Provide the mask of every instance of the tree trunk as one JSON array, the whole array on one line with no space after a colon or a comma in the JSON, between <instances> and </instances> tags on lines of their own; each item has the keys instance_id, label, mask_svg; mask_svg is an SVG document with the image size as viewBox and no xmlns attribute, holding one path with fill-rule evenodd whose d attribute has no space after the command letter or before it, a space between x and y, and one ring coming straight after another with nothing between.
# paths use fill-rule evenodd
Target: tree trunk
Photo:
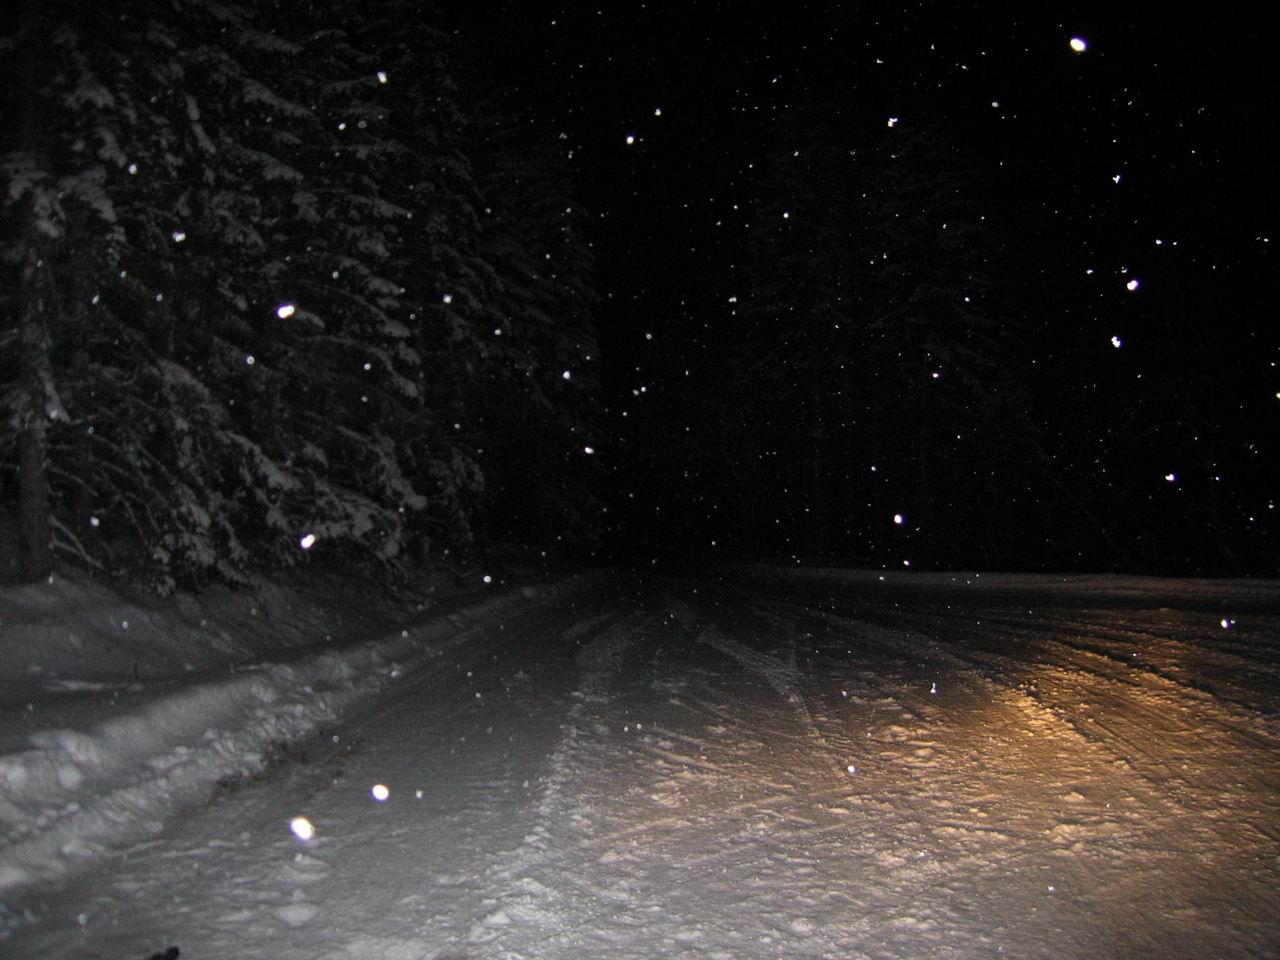
<instances>
[{"instance_id":1,"label":"tree trunk","mask_svg":"<svg viewBox=\"0 0 1280 960\"><path fill-rule=\"evenodd\" d=\"M34 243L36 233L33 222L28 222L18 296L23 309L20 317L18 388L21 392L17 414L18 494L18 577L23 584L45 581L52 571L51 528L48 488L48 428L46 408L47 382L43 375L49 361L41 280L42 264ZM18 97L20 116L18 143L21 150L34 152L40 130L35 95L35 45L29 42L17 45L24 60L22 86ZM38 5L28 0L21 4L18 19L23 35L33 31L38 15Z\"/></svg>"},{"instance_id":2,"label":"tree trunk","mask_svg":"<svg viewBox=\"0 0 1280 960\"><path fill-rule=\"evenodd\" d=\"M810 394L810 423L809 434L810 446L806 460L807 484L806 499L809 510L804 549L810 556L825 557L828 545L828 519L826 481L826 429L819 390L815 387Z\"/></svg>"},{"instance_id":3,"label":"tree trunk","mask_svg":"<svg viewBox=\"0 0 1280 960\"><path fill-rule=\"evenodd\" d=\"M48 496L47 473L48 451L47 427L39 411L33 411L27 423L19 434L17 443L19 466L18 491L18 525L19 579L23 584L45 581L52 572L51 531Z\"/></svg>"},{"instance_id":4,"label":"tree trunk","mask_svg":"<svg viewBox=\"0 0 1280 960\"><path fill-rule=\"evenodd\" d=\"M23 584L46 580L52 571L51 524L48 483L50 382L51 378L46 311L52 300L45 288L43 273L48 269L31 250L23 266L21 296L25 302L21 320L19 370L20 406L18 410L18 529L19 579Z\"/></svg>"},{"instance_id":5,"label":"tree trunk","mask_svg":"<svg viewBox=\"0 0 1280 960\"><path fill-rule=\"evenodd\" d=\"M920 389L918 452L918 500L914 525L918 535L915 539L916 563L918 567L933 566L937 563L933 553L932 512L933 508L932 483L929 465L930 441L930 412L928 404L928 356L921 368Z\"/></svg>"}]
</instances>

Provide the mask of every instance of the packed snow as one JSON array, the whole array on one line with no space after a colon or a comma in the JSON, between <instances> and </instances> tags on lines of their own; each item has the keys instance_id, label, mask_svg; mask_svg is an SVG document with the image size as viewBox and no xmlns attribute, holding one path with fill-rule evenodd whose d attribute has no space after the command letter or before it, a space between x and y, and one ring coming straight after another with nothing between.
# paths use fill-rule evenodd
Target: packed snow
<instances>
[{"instance_id":1,"label":"packed snow","mask_svg":"<svg viewBox=\"0 0 1280 960\"><path fill-rule=\"evenodd\" d=\"M506 586L397 630L384 618L372 635L283 647L254 663L233 656L273 629L256 616L223 628L224 662L160 679L112 679L76 668L71 644L22 644L23 631L85 642L96 613L123 617L120 603L80 585L45 601L41 588L3 589L8 675L25 658L27 683L4 688L10 708L29 698L19 727L8 709L0 766L0 956L145 958L177 946L182 958L686 958L1269 957L1280 952L1280 588L1276 582L821 571L754 567L703 580L594 575L516 590Z\"/></svg>"}]
</instances>

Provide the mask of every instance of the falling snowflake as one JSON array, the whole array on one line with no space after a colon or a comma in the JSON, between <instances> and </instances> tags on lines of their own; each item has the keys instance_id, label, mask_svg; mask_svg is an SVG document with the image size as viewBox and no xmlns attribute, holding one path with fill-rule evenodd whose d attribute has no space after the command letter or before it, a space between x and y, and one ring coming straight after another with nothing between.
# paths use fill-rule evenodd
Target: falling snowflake
<instances>
[{"instance_id":1,"label":"falling snowflake","mask_svg":"<svg viewBox=\"0 0 1280 960\"><path fill-rule=\"evenodd\" d=\"M290 828L292 832L298 839L306 841L312 839L315 834L315 829L312 823L305 817L300 816L293 818L290 822Z\"/></svg>"},{"instance_id":2,"label":"falling snowflake","mask_svg":"<svg viewBox=\"0 0 1280 960\"><path fill-rule=\"evenodd\" d=\"M1087 42L1082 37L1072 37L1069 42L1069 45L1072 50L1077 53L1084 53L1088 48Z\"/></svg>"},{"instance_id":3,"label":"falling snowflake","mask_svg":"<svg viewBox=\"0 0 1280 960\"><path fill-rule=\"evenodd\" d=\"M385 802L389 797L389 788L380 783L374 785L370 791L373 798L380 803Z\"/></svg>"},{"instance_id":4,"label":"falling snowflake","mask_svg":"<svg viewBox=\"0 0 1280 960\"><path fill-rule=\"evenodd\" d=\"M276 314L279 319L287 319L293 316L296 311L296 307L292 303L287 303L279 306L276 311Z\"/></svg>"},{"instance_id":5,"label":"falling snowflake","mask_svg":"<svg viewBox=\"0 0 1280 960\"><path fill-rule=\"evenodd\" d=\"M309 533L301 538L299 542L300 546L303 550L308 550L312 548L317 541L317 537L313 534Z\"/></svg>"}]
</instances>

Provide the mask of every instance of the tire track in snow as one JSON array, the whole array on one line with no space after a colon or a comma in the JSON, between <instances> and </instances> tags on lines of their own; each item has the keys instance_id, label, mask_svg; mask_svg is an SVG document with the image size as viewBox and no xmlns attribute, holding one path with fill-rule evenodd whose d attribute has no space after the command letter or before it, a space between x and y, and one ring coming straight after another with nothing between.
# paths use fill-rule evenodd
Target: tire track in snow
<instances>
[{"instance_id":1,"label":"tire track in snow","mask_svg":"<svg viewBox=\"0 0 1280 960\"><path fill-rule=\"evenodd\" d=\"M1223 644L1217 634L1231 633L1217 621L1202 617L1196 627L1168 626L1159 631L1131 624L1075 619L1054 620L1053 628L1046 629L1042 621L1023 618L983 616L984 631L957 617L951 624L943 620L943 628L962 637L1002 639L1024 645L1029 642L1062 652L1064 664L1103 671L1103 659L1123 669L1109 673L1113 677L1149 675L1169 684L1176 699L1185 693L1236 711L1236 717L1274 733L1280 732L1280 666L1268 649L1251 649L1240 643ZM1251 622L1249 629L1255 636L1266 629L1266 617ZM1173 611L1161 611L1161 616L1174 616Z\"/></svg>"},{"instance_id":2,"label":"tire track in snow","mask_svg":"<svg viewBox=\"0 0 1280 960\"><path fill-rule=\"evenodd\" d=\"M953 646L954 656L996 679L1025 675L1031 665L1034 682L1022 683L1022 688L1090 740L1123 745L1116 755L1129 762L1160 770L1162 779L1178 778L1178 771L1166 759L1170 754L1186 759L1211 752L1218 761L1240 754L1280 753L1280 738L1275 723L1250 702L1216 694L1199 684L1151 667L1145 648L1127 656L1100 649L1092 637L1038 628L1010 630L995 635L993 640L1022 653L1017 658L991 649L992 632L984 634L989 643ZM1280 776L1255 769L1261 791L1280 792ZM1157 644L1168 641L1157 633L1128 630L1128 634ZM962 624L960 632L979 633L971 624ZM1227 770L1236 764L1228 758L1221 766Z\"/></svg>"},{"instance_id":3,"label":"tire track in snow","mask_svg":"<svg viewBox=\"0 0 1280 960\"><path fill-rule=\"evenodd\" d=\"M1274 882L1280 879L1280 851L1272 825L1280 821L1280 793L1276 789L1276 742L1252 703L1242 706L1138 664L1095 650L1089 638L1063 643L1062 632L1035 622L1032 629L1007 629L982 631L957 617L960 636L948 644L912 626L919 618L876 609L869 614L893 619L901 642L919 655L936 657L947 693L962 676L987 688L992 702L1003 701L1013 717L1044 745L1030 750L1007 737L1008 749L1055 759L1063 771L1063 810L1048 832L1055 851L1092 864L1095 887L1105 883L1135 899L1152 900L1152 893L1136 887L1126 863L1143 861L1165 878L1171 889L1158 895L1211 902L1229 890L1254 917L1275 909ZM866 649L867 621L780 599L780 605L804 622L826 622L836 636L852 638L850 649ZM982 774L998 773L1010 785L1046 780L1044 773L1001 770L999 763ZM1015 846L1032 847L1033 823L1016 824ZM1174 865L1181 849L1201 850L1193 863ZM934 616L930 629L946 634L949 624ZM1204 769L1183 761L1201 756ZM1213 919L1235 915L1234 905ZM970 834L976 827L971 821L960 828ZM1258 758L1273 758L1259 769ZM1076 884L1089 875L1077 871Z\"/></svg>"},{"instance_id":4,"label":"tire track in snow","mask_svg":"<svg viewBox=\"0 0 1280 960\"><path fill-rule=\"evenodd\" d=\"M740 958L767 956L833 956L859 919L847 917L828 929L811 917L848 904L829 872L845 870L827 851L840 849L843 818L811 803L810 790L817 781L828 791L837 781L826 746L808 714L788 694L799 692L792 663L761 658L729 638L716 639L705 619L668 612L639 622L634 639L618 638L583 653L584 670L571 720L557 753L560 776L545 790L540 827L527 838L528 853L515 852L502 866L503 908L479 924L472 939L505 956L646 958L657 956ZM682 896L680 889L702 890L712 902L738 904L730 917L720 908L705 914L699 897ZM778 727L789 726L786 749L751 733ZM713 714L700 709L698 700L715 704ZM802 853L815 841L824 853ZM678 671L678 681L663 679L670 670Z\"/></svg>"},{"instance_id":5,"label":"tire track in snow","mask_svg":"<svg viewBox=\"0 0 1280 960\"><path fill-rule=\"evenodd\" d=\"M488 883L497 887L485 898L494 908L475 920L466 938L467 944L500 947L527 939L534 943L552 941L575 926L576 898L586 892L580 889L566 890L563 876L558 884L537 878L554 872L554 864L565 858L558 833L567 828L573 833L587 829L589 806L569 786L582 780L582 754L589 751L591 712L608 702L611 674L637 640L642 629L658 620L654 614L631 614L620 618L601 617L565 635L564 639L580 642L608 619L608 627L587 642L578 654L579 680L572 694L574 701L561 727L560 739L552 754L535 810L534 823L519 847L505 853L488 871ZM507 952L513 956L525 955L517 948Z\"/></svg>"}]
</instances>

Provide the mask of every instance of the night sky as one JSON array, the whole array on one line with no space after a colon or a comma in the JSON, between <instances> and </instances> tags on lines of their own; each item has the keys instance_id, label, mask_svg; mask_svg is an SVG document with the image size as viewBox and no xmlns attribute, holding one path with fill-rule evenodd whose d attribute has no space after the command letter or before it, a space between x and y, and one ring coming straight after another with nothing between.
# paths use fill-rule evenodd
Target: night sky
<instances>
[{"instance_id":1,"label":"night sky","mask_svg":"<svg viewBox=\"0 0 1280 960\"><path fill-rule=\"evenodd\" d=\"M582 6L532 15L516 4L498 22L500 67L572 153L582 199L595 213L609 434L598 444L614 485L616 540L640 544L639 556L664 559L728 546L788 553L789 540L745 543L724 505L738 496L733 475L689 474L690 451L681 438L714 435L724 353L740 334L747 240L768 200L759 168L774 135L801 101L867 136L900 137L944 125L1002 242L995 321L1012 347L1004 357L1059 482L1027 483L1016 526L1024 541L974 558L1025 566L1112 566L1183 572L1218 569L1209 540L1230 527L1229 566L1274 570L1280 335L1272 321L1273 241L1276 192L1264 144L1273 137L1275 68L1262 31L1212 8L1128 7L1073 16L1003 12L1003 5L750 5L705 3ZM1206 538L1179 497L1213 503L1218 530ZM896 562L891 552L859 550L856 530L838 552L850 559ZM988 502L980 512L999 518L1006 505ZM1097 524L1096 536L1061 532Z\"/></svg>"},{"instance_id":2,"label":"night sky","mask_svg":"<svg viewBox=\"0 0 1280 960\"><path fill-rule=\"evenodd\" d=\"M533 7L515 2L224 5L196 0L120 13L87 3L24 6L0 65L0 157L12 173L1 203L5 275L23 309L0 318L0 380L8 384L0 499L20 516L23 578L43 580L56 523L73 534L57 550L120 572L149 569L162 587L313 558L400 578L412 564L508 544L645 568L759 560L900 569L1094 570L1280 576L1280 329L1274 321L1276 61L1266 30L1215 8L1101 4L1068 16L1007 5L637 3Z\"/></svg>"}]
</instances>

